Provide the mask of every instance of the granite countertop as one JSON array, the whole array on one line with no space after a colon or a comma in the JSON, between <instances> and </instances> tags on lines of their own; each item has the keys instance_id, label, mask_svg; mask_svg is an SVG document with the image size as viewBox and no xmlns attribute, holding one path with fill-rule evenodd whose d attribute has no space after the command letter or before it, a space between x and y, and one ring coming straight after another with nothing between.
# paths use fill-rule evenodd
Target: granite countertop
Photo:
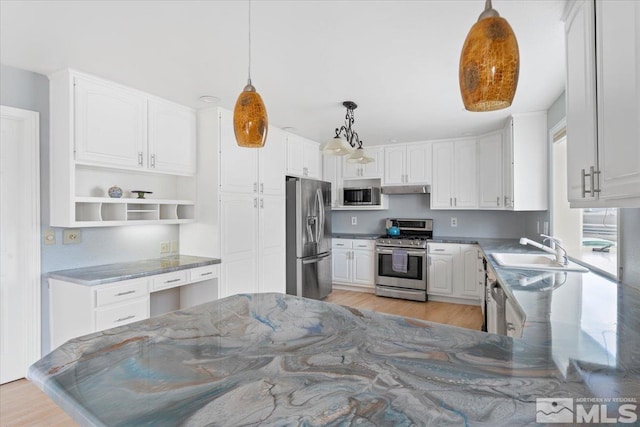
<instances>
[{"instance_id":1,"label":"granite countertop","mask_svg":"<svg viewBox=\"0 0 640 427\"><path fill-rule=\"evenodd\" d=\"M104 284L165 273L215 264L219 264L222 260L215 258L210 258L182 255L175 255L161 258L93 266L81 268L56 271L48 273L47 277L89 286Z\"/></svg>"},{"instance_id":2,"label":"granite countertop","mask_svg":"<svg viewBox=\"0 0 640 427\"><path fill-rule=\"evenodd\" d=\"M532 425L536 419L536 398L632 397L640 396L640 378L638 371L636 335L629 335L626 356L619 350L615 368L592 361L570 360L572 368L562 373L547 343L506 337L434 323L347 308L338 305L281 294L256 294L235 296L71 340L30 367L28 377L81 425L109 426L298 425ZM630 325L623 315L622 330ZM613 402L606 407L610 412L615 410ZM631 308L638 312L637 300Z\"/></svg>"},{"instance_id":3,"label":"granite countertop","mask_svg":"<svg viewBox=\"0 0 640 427\"><path fill-rule=\"evenodd\" d=\"M383 233L372 234L358 233L333 233L332 238L354 239L369 240L374 240L381 236Z\"/></svg>"}]
</instances>

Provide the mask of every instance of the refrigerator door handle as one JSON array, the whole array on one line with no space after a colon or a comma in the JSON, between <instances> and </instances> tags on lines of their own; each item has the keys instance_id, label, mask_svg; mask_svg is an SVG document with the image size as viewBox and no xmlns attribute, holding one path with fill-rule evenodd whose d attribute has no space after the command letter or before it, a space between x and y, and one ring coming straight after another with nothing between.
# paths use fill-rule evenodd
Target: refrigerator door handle
<instances>
[{"instance_id":1,"label":"refrigerator door handle","mask_svg":"<svg viewBox=\"0 0 640 427\"><path fill-rule=\"evenodd\" d=\"M321 188L318 188L316 192L316 199L318 204L319 226L319 234L317 229L316 239L316 243L320 243L320 241L324 240L324 230L325 214L324 210L325 208L324 204L324 200Z\"/></svg>"},{"instance_id":2,"label":"refrigerator door handle","mask_svg":"<svg viewBox=\"0 0 640 427\"><path fill-rule=\"evenodd\" d=\"M323 259L328 257L331 256L331 252L330 252L315 256L313 258L305 259L302 260L302 264L306 265L307 264L311 264L316 263Z\"/></svg>"}]
</instances>

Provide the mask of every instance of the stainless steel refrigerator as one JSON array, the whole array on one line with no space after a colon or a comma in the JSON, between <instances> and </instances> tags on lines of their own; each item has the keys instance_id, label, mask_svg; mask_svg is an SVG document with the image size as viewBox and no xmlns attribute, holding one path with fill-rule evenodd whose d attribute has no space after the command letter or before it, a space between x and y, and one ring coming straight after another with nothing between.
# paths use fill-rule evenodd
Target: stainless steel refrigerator
<instances>
[{"instance_id":1,"label":"stainless steel refrigerator","mask_svg":"<svg viewBox=\"0 0 640 427\"><path fill-rule=\"evenodd\" d=\"M287 177L286 188L286 282L286 293L313 299L324 299L332 290L331 227L331 183L310 179Z\"/></svg>"}]
</instances>

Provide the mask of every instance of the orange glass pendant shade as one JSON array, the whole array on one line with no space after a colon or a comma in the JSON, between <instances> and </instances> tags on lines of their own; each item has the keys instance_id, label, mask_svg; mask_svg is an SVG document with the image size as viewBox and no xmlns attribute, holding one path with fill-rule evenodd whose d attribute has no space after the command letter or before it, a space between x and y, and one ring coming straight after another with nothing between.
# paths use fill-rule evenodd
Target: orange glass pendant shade
<instances>
[{"instance_id":1,"label":"orange glass pendant shade","mask_svg":"<svg viewBox=\"0 0 640 427\"><path fill-rule=\"evenodd\" d=\"M459 67L459 81L462 98L466 109L470 111L492 111L509 107L513 100L517 86L519 74L519 53L517 41L514 33L507 21L491 8L491 2L487 0L487 8L469 31L462 50Z\"/></svg>"},{"instance_id":2,"label":"orange glass pendant shade","mask_svg":"<svg viewBox=\"0 0 640 427\"><path fill-rule=\"evenodd\" d=\"M235 105L233 118L235 135L238 147L259 148L263 147L266 141L268 130L268 120L266 108L260 95L256 92L255 87L249 82L239 96Z\"/></svg>"}]
</instances>

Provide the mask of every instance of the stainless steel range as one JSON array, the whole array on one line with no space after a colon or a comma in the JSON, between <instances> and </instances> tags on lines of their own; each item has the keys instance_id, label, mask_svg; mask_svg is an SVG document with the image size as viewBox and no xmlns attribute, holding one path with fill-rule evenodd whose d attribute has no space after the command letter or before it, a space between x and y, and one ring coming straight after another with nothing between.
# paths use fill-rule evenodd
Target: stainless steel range
<instances>
[{"instance_id":1,"label":"stainless steel range","mask_svg":"<svg viewBox=\"0 0 640 427\"><path fill-rule=\"evenodd\" d=\"M376 295L421 301L427 301L427 240L433 238L433 221L429 219L387 219L387 229L394 225L400 229L400 236L380 236L376 241Z\"/></svg>"}]
</instances>

